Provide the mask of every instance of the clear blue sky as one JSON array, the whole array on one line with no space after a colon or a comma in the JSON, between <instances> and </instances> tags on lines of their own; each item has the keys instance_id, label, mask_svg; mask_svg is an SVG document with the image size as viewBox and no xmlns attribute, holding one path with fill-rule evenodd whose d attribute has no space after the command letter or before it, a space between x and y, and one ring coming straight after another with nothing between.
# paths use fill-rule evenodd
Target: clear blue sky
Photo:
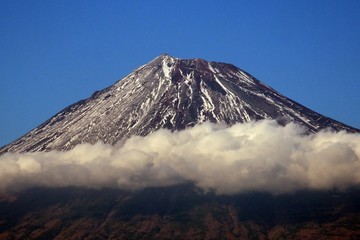
<instances>
[{"instance_id":1,"label":"clear blue sky","mask_svg":"<svg viewBox=\"0 0 360 240\"><path fill-rule=\"evenodd\" d=\"M263 82L296 101L325 115L360 129L360 1L356 0L304 0L258 1L254 0L238 1L130 1L51 0L24 1L1 0L0 5L0 146L8 143L40 124L68 105L91 95L94 91L109 86L129 73L138 66L146 63L163 52L179 58L203 58L208 60L232 63L250 73Z\"/></svg>"}]
</instances>

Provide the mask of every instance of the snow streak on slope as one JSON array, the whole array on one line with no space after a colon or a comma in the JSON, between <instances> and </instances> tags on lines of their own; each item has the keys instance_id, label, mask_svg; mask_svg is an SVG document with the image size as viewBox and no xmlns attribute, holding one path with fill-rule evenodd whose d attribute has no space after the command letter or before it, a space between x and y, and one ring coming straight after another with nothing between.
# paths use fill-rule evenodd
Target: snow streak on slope
<instances>
[{"instance_id":1,"label":"snow streak on slope","mask_svg":"<svg viewBox=\"0 0 360 240\"><path fill-rule=\"evenodd\" d=\"M210 62L200 59L179 59L166 55L161 55L149 63L140 67L130 74L110 87L94 93L90 98L78 102L66 108L32 131L0 150L0 154L6 152L16 152L62 150L68 150L82 143L95 143L99 141L112 144L122 141L134 135L144 136L160 128L179 130L207 121L212 122L220 122L229 125L263 119L275 119L281 124L292 122L300 124L309 132L315 132L321 129L326 128L356 132L357 130L321 115L283 96L240 69L230 64Z\"/></svg>"}]
</instances>

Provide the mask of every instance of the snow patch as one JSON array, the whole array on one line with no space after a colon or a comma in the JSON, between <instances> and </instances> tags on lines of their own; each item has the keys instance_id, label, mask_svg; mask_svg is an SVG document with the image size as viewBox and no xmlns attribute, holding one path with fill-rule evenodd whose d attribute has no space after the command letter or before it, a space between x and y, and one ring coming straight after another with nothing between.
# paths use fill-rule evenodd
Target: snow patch
<instances>
[{"instance_id":1,"label":"snow patch","mask_svg":"<svg viewBox=\"0 0 360 240\"><path fill-rule=\"evenodd\" d=\"M167 56L168 57L165 57L162 63L162 68L165 78L169 79L171 78L171 74L174 68L175 64L175 59Z\"/></svg>"}]
</instances>

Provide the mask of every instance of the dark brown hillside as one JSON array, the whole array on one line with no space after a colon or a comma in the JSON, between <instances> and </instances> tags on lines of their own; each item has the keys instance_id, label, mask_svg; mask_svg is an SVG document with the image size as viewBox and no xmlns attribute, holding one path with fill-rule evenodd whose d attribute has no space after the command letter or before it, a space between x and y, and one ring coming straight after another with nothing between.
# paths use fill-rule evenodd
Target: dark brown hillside
<instances>
[{"instance_id":1,"label":"dark brown hillside","mask_svg":"<svg viewBox=\"0 0 360 240\"><path fill-rule=\"evenodd\" d=\"M360 189L355 189L345 192L330 191L324 192L316 192L308 191L285 195L275 196L263 193L254 193L240 194L233 196L218 196L211 193L205 193L190 184L166 188L155 188L134 192L128 192L112 189L94 190L78 188L43 189L30 189L22 193L9 196L3 196L0 202L0 209L2 214L0 218L0 239L360 239Z\"/></svg>"}]
</instances>

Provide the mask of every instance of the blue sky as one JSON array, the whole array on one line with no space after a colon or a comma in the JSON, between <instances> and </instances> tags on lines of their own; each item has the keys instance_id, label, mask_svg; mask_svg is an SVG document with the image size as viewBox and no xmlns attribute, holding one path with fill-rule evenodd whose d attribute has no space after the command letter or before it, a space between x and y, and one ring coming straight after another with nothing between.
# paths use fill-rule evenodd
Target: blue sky
<instances>
[{"instance_id":1,"label":"blue sky","mask_svg":"<svg viewBox=\"0 0 360 240\"><path fill-rule=\"evenodd\" d=\"M208 60L232 63L251 74L261 81L296 101L320 113L360 129L360 1L304 0L259 1L255 0L239 1L95 1L88 0L18 1L1 0L0 8L0 145L4 145L24 134L70 104L90 96L94 91L109 86L129 73L137 67L164 53L181 58L203 58Z\"/></svg>"}]
</instances>

